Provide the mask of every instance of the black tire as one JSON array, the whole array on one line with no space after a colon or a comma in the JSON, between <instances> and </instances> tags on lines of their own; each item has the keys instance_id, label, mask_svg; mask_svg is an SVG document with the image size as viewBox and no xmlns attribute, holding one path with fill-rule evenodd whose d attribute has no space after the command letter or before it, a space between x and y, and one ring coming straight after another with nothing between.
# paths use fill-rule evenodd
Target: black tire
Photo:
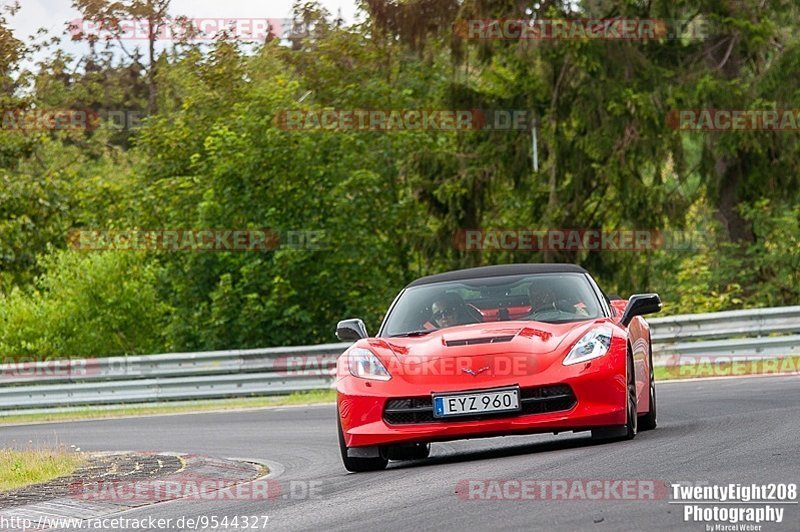
<instances>
[{"instance_id":1,"label":"black tire","mask_svg":"<svg viewBox=\"0 0 800 532\"><path fill-rule=\"evenodd\" d=\"M394 446L390 447L387 453L388 459L393 460L421 460L429 457L431 447L429 443L418 443L414 444Z\"/></svg>"},{"instance_id":2,"label":"black tire","mask_svg":"<svg viewBox=\"0 0 800 532\"><path fill-rule=\"evenodd\" d=\"M627 409L626 424L619 426L601 427L592 429L591 434L592 439L597 440L629 440L634 438L637 433L638 425L636 387L636 380L632 354L629 350L627 358Z\"/></svg>"},{"instance_id":3,"label":"black tire","mask_svg":"<svg viewBox=\"0 0 800 532\"><path fill-rule=\"evenodd\" d=\"M652 353L652 346L650 345L649 357L650 373L650 409L648 413L638 418L638 430L643 431L652 430L657 427L657 409L653 362Z\"/></svg>"},{"instance_id":4,"label":"black tire","mask_svg":"<svg viewBox=\"0 0 800 532\"><path fill-rule=\"evenodd\" d=\"M337 429L339 441L339 445L343 464L346 469L351 472L362 472L377 471L385 469L388 463L388 459L381 452L381 456L376 458L364 458L348 457L347 448L345 444L341 422L337 410Z\"/></svg>"},{"instance_id":5,"label":"black tire","mask_svg":"<svg viewBox=\"0 0 800 532\"><path fill-rule=\"evenodd\" d=\"M629 352L627 365L628 379L628 411L626 427L626 434L624 439L630 440L636 436L638 429L638 417L637 410L638 402L636 392L636 383L635 368L632 354Z\"/></svg>"}]
</instances>

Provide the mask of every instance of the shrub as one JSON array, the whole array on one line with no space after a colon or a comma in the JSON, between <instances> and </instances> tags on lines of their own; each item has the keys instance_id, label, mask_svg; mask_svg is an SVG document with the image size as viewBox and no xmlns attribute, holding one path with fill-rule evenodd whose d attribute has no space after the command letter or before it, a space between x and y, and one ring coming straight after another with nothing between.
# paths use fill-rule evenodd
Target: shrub
<instances>
[{"instance_id":1,"label":"shrub","mask_svg":"<svg viewBox=\"0 0 800 532\"><path fill-rule=\"evenodd\" d=\"M112 252L87 254L71 251L52 251L40 259L44 272L29 289L14 288L9 295L0 295L0 352L6 360L30 360L153 353L161 349L161 331L169 308L158 299L156 287L156 266L143 255L129 252Z\"/></svg>"}]
</instances>

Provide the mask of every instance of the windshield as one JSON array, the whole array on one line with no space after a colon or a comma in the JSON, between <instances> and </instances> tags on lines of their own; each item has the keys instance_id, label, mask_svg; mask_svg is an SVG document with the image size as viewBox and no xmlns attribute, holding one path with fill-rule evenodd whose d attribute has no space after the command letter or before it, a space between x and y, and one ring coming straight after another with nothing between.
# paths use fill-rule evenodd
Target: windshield
<instances>
[{"instance_id":1,"label":"windshield","mask_svg":"<svg viewBox=\"0 0 800 532\"><path fill-rule=\"evenodd\" d=\"M412 287L403 292L385 321L382 336L422 335L435 330L468 324L515 320L536 321L556 323L595 319L603 316L599 302L585 276L578 273L560 273L508 276L448 282Z\"/></svg>"}]
</instances>

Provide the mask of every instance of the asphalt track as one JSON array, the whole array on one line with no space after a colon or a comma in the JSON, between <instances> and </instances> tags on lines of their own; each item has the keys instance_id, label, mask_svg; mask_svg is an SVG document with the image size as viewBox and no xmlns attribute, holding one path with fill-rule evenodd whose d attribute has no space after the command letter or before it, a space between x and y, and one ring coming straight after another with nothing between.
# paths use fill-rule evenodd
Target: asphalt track
<instances>
[{"instance_id":1,"label":"asphalt track","mask_svg":"<svg viewBox=\"0 0 800 532\"><path fill-rule=\"evenodd\" d=\"M276 480L317 482L319 492L316 498L220 501L181 500L125 512L127 518L269 515L269 530L673 530L707 530L702 522L684 523L682 505L669 504L669 497L652 501L552 501L465 500L455 492L459 480L468 479L648 479L671 482L756 483L800 482L800 376L666 383L659 385L659 428L640 434L632 441L603 444L591 444L586 433L498 438L434 444L431 459L408 463L392 463L384 473L347 474L340 464L335 434L334 407L327 405L229 413L210 413L10 427L0 427L0 446L61 443L87 450L145 450L176 451L224 457L251 458L270 462ZM781 525L765 524L761 530L800 530L800 506L783 504L784 517Z\"/></svg>"}]
</instances>

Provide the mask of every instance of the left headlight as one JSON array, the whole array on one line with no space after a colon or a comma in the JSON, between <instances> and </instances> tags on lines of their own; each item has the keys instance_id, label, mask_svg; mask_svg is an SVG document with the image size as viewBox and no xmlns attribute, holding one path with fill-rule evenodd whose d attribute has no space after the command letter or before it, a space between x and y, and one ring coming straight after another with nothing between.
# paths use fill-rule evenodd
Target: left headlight
<instances>
[{"instance_id":1,"label":"left headlight","mask_svg":"<svg viewBox=\"0 0 800 532\"><path fill-rule=\"evenodd\" d=\"M598 327L585 334L573 347L563 361L563 365L571 365L591 360L602 356L607 353L611 343L612 331L610 327Z\"/></svg>"},{"instance_id":2,"label":"left headlight","mask_svg":"<svg viewBox=\"0 0 800 532\"><path fill-rule=\"evenodd\" d=\"M353 348L347 353L349 370L352 375L359 378L374 380L387 381L391 379L391 376L377 356L368 349L358 348Z\"/></svg>"}]
</instances>

